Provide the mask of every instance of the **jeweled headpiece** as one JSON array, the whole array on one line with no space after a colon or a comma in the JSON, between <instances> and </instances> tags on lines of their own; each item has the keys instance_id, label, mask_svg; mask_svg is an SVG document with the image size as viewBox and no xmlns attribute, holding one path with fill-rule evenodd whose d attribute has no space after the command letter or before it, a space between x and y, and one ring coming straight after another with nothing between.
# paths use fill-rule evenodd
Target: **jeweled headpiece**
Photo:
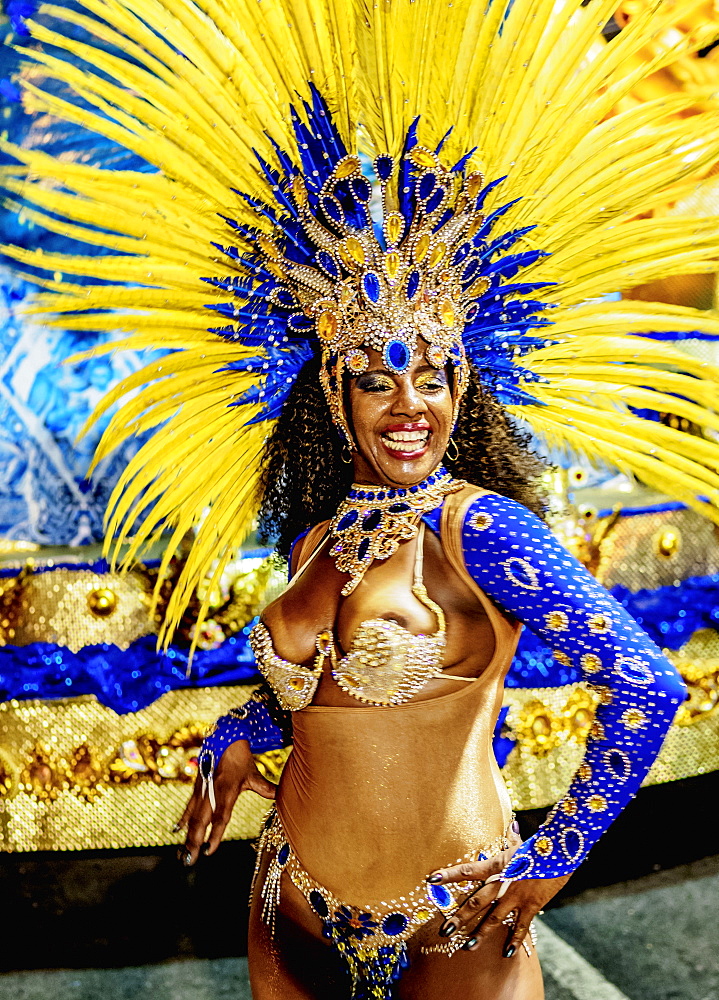
<instances>
[{"instance_id":1,"label":"jeweled headpiece","mask_svg":"<svg viewBox=\"0 0 719 1000\"><path fill-rule=\"evenodd\" d=\"M666 57L646 58L658 37L671 37L672 58L716 40L708 24L684 40L673 27L688 1L650 3L608 42L600 30L616 10L616 0L558 3L554 0L321 0L77 0L72 4L35 4L19 4L34 48L23 85L31 107L81 130L76 157L1 142L0 183L34 224L81 241L76 254L18 246L5 251L43 278L33 309L57 328L127 333L126 346L166 352L107 395L99 413L117 403L95 458L102 460L122 441L155 431L131 460L109 503L108 530L128 564L164 532L171 532L157 584L189 530L196 537L169 599L166 639L208 572L215 584L254 524L265 443L303 365L316 358L335 419L343 426L342 375L361 370L371 346L398 372L418 345L438 367L448 361L459 400L470 364L505 409L571 462L577 451L636 476L719 522L719 445L671 422L719 430L716 400L719 369L665 341L719 335L716 315L668 304L619 297L616 293L671 276L717 270L719 227L715 216L669 216L656 209L686 195L717 163L717 111L692 96L624 103L640 80Z\"/></svg>"},{"instance_id":2,"label":"jeweled headpiece","mask_svg":"<svg viewBox=\"0 0 719 1000\"><path fill-rule=\"evenodd\" d=\"M510 389L524 373L510 362L517 354L541 341L523 337L526 330L549 322L535 315L547 305L529 300L506 302L505 298L544 287L545 283L503 286L501 281L544 256L540 249L509 256L506 251L533 227L503 233L500 239L490 240L493 224L513 203L485 214L482 207L489 193L501 180L486 185L482 174L467 167L474 149L449 168L439 160L444 139L435 150L417 143L417 119L409 128L399 162L387 154L378 155L371 166L379 188L377 199L358 155L349 155L320 94L312 87L313 104L304 103L305 121L293 110L293 122L302 162L298 168L278 148L279 172L259 157L280 211L243 195L274 228L272 236L231 222L257 249L239 258L258 281L253 288L224 281L214 281L248 303L238 314L239 324L214 331L248 342L247 323L250 302L261 299L263 306L252 305L252 338L264 333L263 346L271 351L294 344L303 358L312 350L321 351L321 382L334 420L348 441L352 439L343 405L342 374L360 375L369 366L365 347L380 352L387 368L398 373L407 369L419 338L427 362L437 369L452 366L455 417L469 377L468 355L491 373L495 390L500 372L511 373ZM271 411L285 398L289 382L280 366L274 379L270 371L259 396ZM238 251L233 246L224 252L237 259ZM234 307L215 307L235 315Z\"/></svg>"}]
</instances>

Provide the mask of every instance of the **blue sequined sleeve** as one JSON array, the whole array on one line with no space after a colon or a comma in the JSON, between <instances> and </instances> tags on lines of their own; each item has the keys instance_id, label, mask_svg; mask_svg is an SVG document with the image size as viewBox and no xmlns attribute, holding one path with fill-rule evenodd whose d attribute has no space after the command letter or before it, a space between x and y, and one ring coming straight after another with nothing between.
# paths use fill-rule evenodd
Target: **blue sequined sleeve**
<instances>
[{"instance_id":1,"label":"blue sequined sleeve","mask_svg":"<svg viewBox=\"0 0 719 1000\"><path fill-rule=\"evenodd\" d=\"M249 742L252 753L257 754L270 750L282 748L287 742L281 730L272 719L264 699L259 692L255 692L244 705L222 716L216 721L203 741L198 761L198 768L205 790L209 790L210 798L214 800L213 779L215 770L225 750L233 743L239 740L245 740Z\"/></svg>"},{"instance_id":2,"label":"blue sequined sleeve","mask_svg":"<svg viewBox=\"0 0 719 1000\"><path fill-rule=\"evenodd\" d=\"M566 550L539 519L519 503L495 494L479 496L469 507L463 525L463 549L468 572L501 609L519 619L554 650L557 657L580 667L584 681L599 695L599 703L582 762L568 790L537 832L519 848L502 876L507 879L558 877L574 872L594 844L636 792L654 760L687 692L676 670L616 600Z\"/></svg>"}]
</instances>

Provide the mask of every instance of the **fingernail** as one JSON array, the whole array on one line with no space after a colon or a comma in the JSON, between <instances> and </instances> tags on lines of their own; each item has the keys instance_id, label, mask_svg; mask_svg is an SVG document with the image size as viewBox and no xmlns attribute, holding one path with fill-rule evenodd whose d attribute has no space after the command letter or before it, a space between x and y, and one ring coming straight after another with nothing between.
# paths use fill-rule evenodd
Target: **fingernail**
<instances>
[{"instance_id":1,"label":"fingernail","mask_svg":"<svg viewBox=\"0 0 719 1000\"><path fill-rule=\"evenodd\" d=\"M517 820L512 821L512 829L515 834L519 834L520 830L519 824Z\"/></svg>"},{"instance_id":2,"label":"fingernail","mask_svg":"<svg viewBox=\"0 0 719 1000\"><path fill-rule=\"evenodd\" d=\"M192 863L192 855L188 848L178 853L178 860L185 866L190 866Z\"/></svg>"},{"instance_id":3,"label":"fingernail","mask_svg":"<svg viewBox=\"0 0 719 1000\"><path fill-rule=\"evenodd\" d=\"M204 856L208 855L209 854L209 850L210 846L208 841L202 845L201 851Z\"/></svg>"},{"instance_id":4,"label":"fingernail","mask_svg":"<svg viewBox=\"0 0 719 1000\"><path fill-rule=\"evenodd\" d=\"M468 950L474 947L477 943L477 937L472 937L463 945L463 949Z\"/></svg>"},{"instance_id":5,"label":"fingernail","mask_svg":"<svg viewBox=\"0 0 719 1000\"><path fill-rule=\"evenodd\" d=\"M179 832L181 828L181 826L180 822L178 822L174 824L172 828L172 832L175 833Z\"/></svg>"},{"instance_id":6,"label":"fingernail","mask_svg":"<svg viewBox=\"0 0 719 1000\"><path fill-rule=\"evenodd\" d=\"M514 955L516 950L514 945L510 945L509 947L505 949L503 953L504 957L510 958Z\"/></svg>"},{"instance_id":7,"label":"fingernail","mask_svg":"<svg viewBox=\"0 0 719 1000\"><path fill-rule=\"evenodd\" d=\"M435 872L428 876L426 880L429 883L435 884L440 882L442 878L441 873Z\"/></svg>"},{"instance_id":8,"label":"fingernail","mask_svg":"<svg viewBox=\"0 0 719 1000\"><path fill-rule=\"evenodd\" d=\"M452 935L457 929L456 924L449 922L442 925L439 930L439 935L443 937L447 937Z\"/></svg>"}]
</instances>

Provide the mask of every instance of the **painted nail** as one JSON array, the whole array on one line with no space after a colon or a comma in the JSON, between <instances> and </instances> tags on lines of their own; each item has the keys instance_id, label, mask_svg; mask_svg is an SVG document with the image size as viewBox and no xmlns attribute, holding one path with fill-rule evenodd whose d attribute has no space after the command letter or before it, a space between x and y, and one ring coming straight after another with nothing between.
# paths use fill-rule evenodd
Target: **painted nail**
<instances>
[{"instance_id":1,"label":"painted nail","mask_svg":"<svg viewBox=\"0 0 719 1000\"><path fill-rule=\"evenodd\" d=\"M472 937L468 940L467 940L463 946L463 949L468 950L474 947L477 943L477 937Z\"/></svg>"},{"instance_id":2,"label":"painted nail","mask_svg":"<svg viewBox=\"0 0 719 1000\"><path fill-rule=\"evenodd\" d=\"M504 957L510 958L514 955L516 950L514 945L511 945L505 949L503 953Z\"/></svg>"},{"instance_id":3,"label":"painted nail","mask_svg":"<svg viewBox=\"0 0 719 1000\"><path fill-rule=\"evenodd\" d=\"M179 832L181 828L181 825L179 821L178 822L174 824L172 828L172 832L175 833Z\"/></svg>"},{"instance_id":4,"label":"painted nail","mask_svg":"<svg viewBox=\"0 0 719 1000\"><path fill-rule=\"evenodd\" d=\"M441 881L442 877L441 873L435 872L428 876L426 880L428 883L435 884L439 883Z\"/></svg>"},{"instance_id":5,"label":"painted nail","mask_svg":"<svg viewBox=\"0 0 719 1000\"><path fill-rule=\"evenodd\" d=\"M185 866L190 866L192 863L192 855L188 848L178 853L178 860Z\"/></svg>"},{"instance_id":6,"label":"painted nail","mask_svg":"<svg viewBox=\"0 0 719 1000\"><path fill-rule=\"evenodd\" d=\"M519 824L517 820L512 821L512 829L515 834L519 834L520 830Z\"/></svg>"},{"instance_id":7,"label":"painted nail","mask_svg":"<svg viewBox=\"0 0 719 1000\"><path fill-rule=\"evenodd\" d=\"M209 854L209 850L210 846L208 841L202 845L201 851L203 855L207 856Z\"/></svg>"},{"instance_id":8,"label":"painted nail","mask_svg":"<svg viewBox=\"0 0 719 1000\"><path fill-rule=\"evenodd\" d=\"M439 930L439 935L443 937L448 937L452 935L457 929L456 924L449 922L442 925Z\"/></svg>"}]
</instances>

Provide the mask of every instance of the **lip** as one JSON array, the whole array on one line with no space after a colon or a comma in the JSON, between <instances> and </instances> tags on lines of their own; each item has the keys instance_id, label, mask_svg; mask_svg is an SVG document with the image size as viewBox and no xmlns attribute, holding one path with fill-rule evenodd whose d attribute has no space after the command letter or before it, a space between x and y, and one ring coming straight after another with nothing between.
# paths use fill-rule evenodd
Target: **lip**
<instances>
[{"instance_id":1,"label":"lip","mask_svg":"<svg viewBox=\"0 0 719 1000\"><path fill-rule=\"evenodd\" d=\"M429 449L432 436L431 425L425 421L419 421L417 422L406 422L389 425L381 431L379 437L382 445L385 451L392 459L404 462L415 461L425 456ZM385 441L382 435L387 432L404 432L412 431L429 432L427 438L427 442L423 448L409 451L400 451L395 448L390 448Z\"/></svg>"}]
</instances>

